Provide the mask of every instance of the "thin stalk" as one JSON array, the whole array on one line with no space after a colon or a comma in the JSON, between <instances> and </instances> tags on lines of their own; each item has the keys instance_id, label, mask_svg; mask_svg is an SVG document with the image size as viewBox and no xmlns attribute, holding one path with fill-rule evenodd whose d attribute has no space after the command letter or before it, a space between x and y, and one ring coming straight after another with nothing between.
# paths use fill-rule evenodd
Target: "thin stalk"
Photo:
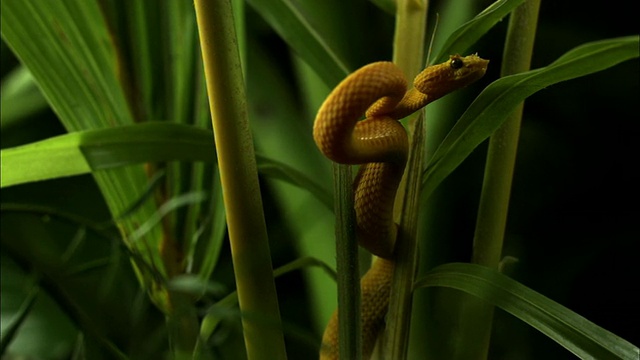
<instances>
[{"instance_id":1,"label":"thin stalk","mask_svg":"<svg viewBox=\"0 0 640 360\"><path fill-rule=\"evenodd\" d=\"M401 182L396 196L395 207L395 218L401 220L396 245L396 265L393 278L387 324L379 354L380 358L399 359L404 359L407 355L412 303L412 288L415 275L416 255L416 237L417 211L418 207L412 200L420 197L413 193L415 181L419 184L422 166L422 155L424 148L423 127L416 125L422 123L422 119L420 123L410 122L409 133L411 153L405 176ZM396 11L396 24L394 44L394 61L404 72L408 79L412 79L422 70L424 57L424 49L428 0L398 0Z\"/></svg>"},{"instance_id":2,"label":"thin stalk","mask_svg":"<svg viewBox=\"0 0 640 360\"><path fill-rule=\"evenodd\" d=\"M271 260L253 145L249 124L244 84L231 4L229 0L195 0L195 6L214 133L229 235L240 310L248 316L243 316L243 330L248 359L285 359L286 355ZM256 316L262 317L265 321L255 321Z\"/></svg>"},{"instance_id":3,"label":"thin stalk","mask_svg":"<svg viewBox=\"0 0 640 360\"><path fill-rule=\"evenodd\" d=\"M481 265L497 269L502 255L502 249L505 230L522 115L524 103L520 105L492 136L490 140L475 232L472 262ZM540 0L527 0L511 14L500 75L505 76L529 70L535 36ZM462 330L461 344L465 344L465 348L458 358L463 359L487 359L492 325L493 307L476 299L469 298L464 304L461 315L465 321Z\"/></svg>"},{"instance_id":4,"label":"thin stalk","mask_svg":"<svg viewBox=\"0 0 640 360\"><path fill-rule=\"evenodd\" d=\"M382 348L385 356L379 357L383 359L406 359L408 353L409 335L413 294L413 286L415 279L417 260L416 243L418 212L422 179L422 165L424 161L424 152L419 150L423 148L425 135L424 116L419 116L415 124L414 140L408 166L406 193L404 195L402 214L398 235L398 241L396 245L396 260L389 311L387 319L387 329L384 346Z\"/></svg>"},{"instance_id":5,"label":"thin stalk","mask_svg":"<svg viewBox=\"0 0 640 360\"><path fill-rule=\"evenodd\" d=\"M403 70L408 79L412 79L421 71L424 64L424 51L427 9L429 4L427 0L398 0L396 6L396 24L394 37L393 62Z\"/></svg>"},{"instance_id":6,"label":"thin stalk","mask_svg":"<svg viewBox=\"0 0 640 360\"><path fill-rule=\"evenodd\" d=\"M341 359L351 359L358 360L362 358L360 308L360 281L358 260L358 245L355 233L355 221L354 198L350 165L333 164L334 180L336 231L337 281L338 285L338 304L339 314L338 318L339 340L339 353Z\"/></svg>"}]
</instances>

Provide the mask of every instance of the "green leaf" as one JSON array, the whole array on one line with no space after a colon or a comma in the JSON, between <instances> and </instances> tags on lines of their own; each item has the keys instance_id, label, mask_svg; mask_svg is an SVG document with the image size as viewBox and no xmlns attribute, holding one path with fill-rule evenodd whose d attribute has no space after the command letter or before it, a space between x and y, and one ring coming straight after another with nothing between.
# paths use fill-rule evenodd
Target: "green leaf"
<instances>
[{"instance_id":1,"label":"green leaf","mask_svg":"<svg viewBox=\"0 0 640 360\"><path fill-rule=\"evenodd\" d=\"M443 62L447 60L449 55L458 54L463 54L472 45L505 16L525 0L498 0L492 4L468 22L462 25L450 35L445 43L441 48L438 54L431 60L431 64L435 64Z\"/></svg>"},{"instance_id":2,"label":"green leaf","mask_svg":"<svg viewBox=\"0 0 640 360\"><path fill-rule=\"evenodd\" d=\"M133 124L134 119L121 81L126 82L126 66L120 62L121 56L114 42L115 37L110 33L101 4L95 0L65 0L57 1L19 0L8 0L1 3L1 22L2 36L23 64L29 69L46 99L68 132ZM141 165L92 173L112 214L116 216L124 211L132 199L138 199L147 181L147 175ZM87 163L78 156L78 149L68 148L56 150L56 162L42 165L48 168L58 166L70 172L81 172L87 170ZM125 242L127 233L135 231L136 225L143 222L155 212L157 206L152 202L145 202L134 215L121 220L119 224ZM157 249L162 237L158 227L146 238L140 251L146 260L163 267ZM31 171L34 165L23 158L11 172L10 177L23 175L27 170ZM65 163L68 155L71 163Z\"/></svg>"},{"instance_id":3,"label":"green leaf","mask_svg":"<svg viewBox=\"0 0 640 360\"><path fill-rule=\"evenodd\" d=\"M23 146L0 150L2 172L1 187L7 187L30 182L90 173L96 171L132 165L147 162L178 161L202 161L214 163L216 159L211 130L181 124L158 122L150 122L137 125L70 133ZM263 174L289 183L309 191L328 207L332 206L330 191L303 173L285 164L258 154L257 159L259 171Z\"/></svg>"},{"instance_id":4,"label":"green leaf","mask_svg":"<svg viewBox=\"0 0 640 360\"><path fill-rule=\"evenodd\" d=\"M639 348L634 345L612 333L598 326L567 308L551 300L508 277L492 269L473 264L457 263L452 263L436 267L415 283L415 288L432 287L448 287L469 293L510 313L543 333L582 359L608 359L615 358L632 360L637 359Z\"/></svg>"},{"instance_id":5,"label":"green leaf","mask_svg":"<svg viewBox=\"0 0 640 360\"><path fill-rule=\"evenodd\" d=\"M210 338L214 331L218 326L225 315L239 315L235 312L231 313L231 308L237 306L237 292L233 291L226 296L211 307L203 319L200 331L200 336L201 340L206 340ZM330 277L333 281L337 281L337 274L331 267L324 262L313 257L301 257L277 268L273 272L275 279L281 276L297 270L301 270L305 268L317 267L322 270L324 274Z\"/></svg>"},{"instance_id":6,"label":"green leaf","mask_svg":"<svg viewBox=\"0 0 640 360\"><path fill-rule=\"evenodd\" d=\"M46 100L36 85L31 74L26 67L20 66L15 69L4 78L2 84L2 91L0 108L2 109L0 122L3 130L4 129L16 123L23 118L36 113L48 107Z\"/></svg>"},{"instance_id":7,"label":"green leaf","mask_svg":"<svg viewBox=\"0 0 640 360\"><path fill-rule=\"evenodd\" d=\"M0 337L0 353L4 355L9 345L15 338L19 328L24 324L36 301L39 290L34 280L27 294L14 314L10 314L11 312L8 308L6 312L4 307L2 313L4 319L2 323L2 334ZM16 297L15 295L20 292L13 290L9 292L10 297ZM7 301L5 297L2 302ZM3 292L7 290L4 288Z\"/></svg>"},{"instance_id":8,"label":"green leaf","mask_svg":"<svg viewBox=\"0 0 640 360\"><path fill-rule=\"evenodd\" d=\"M178 160L191 160L216 161L211 131L172 123L144 123L139 125L85 131L66 134L23 146L2 150L1 154L3 175L2 180L2 188L28 182L89 173L94 171L153 161Z\"/></svg>"},{"instance_id":9,"label":"green leaf","mask_svg":"<svg viewBox=\"0 0 640 360\"><path fill-rule=\"evenodd\" d=\"M339 58L335 51L331 46L309 23L290 0L249 0L250 5L258 11L267 22L284 40L295 52L313 68L329 87L333 87L348 75L349 71L343 60Z\"/></svg>"},{"instance_id":10,"label":"green leaf","mask_svg":"<svg viewBox=\"0 0 640 360\"><path fill-rule=\"evenodd\" d=\"M77 130L121 124L131 124L133 120L117 76L119 70L116 53L97 1L63 1L45 2L34 0L22 1L8 0L2 2L2 36L20 59L30 70L47 99L66 127L71 130Z\"/></svg>"},{"instance_id":11,"label":"green leaf","mask_svg":"<svg viewBox=\"0 0 640 360\"><path fill-rule=\"evenodd\" d=\"M132 358L140 351L132 348L131 344L139 344L142 338L148 341L147 354L155 354L163 348L164 331L162 327L164 317L149 301L129 265L132 260L104 226L81 216L62 212L58 209L31 205L3 204L1 211L2 245L2 289L3 311L5 300L14 300L19 293L11 284L17 279L22 281L21 286L28 284L26 277L17 277L16 271L7 271L5 254L16 262L27 264L36 276L41 290L34 308L29 317L37 326L24 327L18 330L18 338L24 334L27 338L20 341L30 347L51 351L53 347L62 345L62 337L74 339L77 329L112 358L124 359L123 350L132 351Z\"/></svg>"},{"instance_id":12,"label":"green leaf","mask_svg":"<svg viewBox=\"0 0 640 360\"><path fill-rule=\"evenodd\" d=\"M258 170L261 174L266 175L272 178L282 180L298 187L309 191L329 209L333 210L333 200L331 191L317 182L310 178L305 174L297 169L263 156L258 156Z\"/></svg>"},{"instance_id":13,"label":"green leaf","mask_svg":"<svg viewBox=\"0 0 640 360\"><path fill-rule=\"evenodd\" d=\"M600 71L622 62L639 56L639 36L629 36L584 44L568 52L546 67L502 78L489 85L476 99L462 116L440 145L427 165L424 175L424 195L428 197L435 189L472 151L495 131L518 104L534 93L554 84Z\"/></svg>"}]
</instances>

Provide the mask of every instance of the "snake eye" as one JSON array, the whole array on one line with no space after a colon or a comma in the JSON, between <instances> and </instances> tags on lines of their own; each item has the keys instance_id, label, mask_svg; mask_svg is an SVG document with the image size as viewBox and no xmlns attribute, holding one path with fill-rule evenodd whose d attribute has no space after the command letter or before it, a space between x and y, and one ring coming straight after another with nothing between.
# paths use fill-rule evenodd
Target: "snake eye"
<instances>
[{"instance_id":1,"label":"snake eye","mask_svg":"<svg viewBox=\"0 0 640 360\"><path fill-rule=\"evenodd\" d=\"M455 57L451 59L450 63L450 67L455 70L455 69L459 69L463 67L464 66L464 62L459 57Z\"/></svg>"}]
</instances>

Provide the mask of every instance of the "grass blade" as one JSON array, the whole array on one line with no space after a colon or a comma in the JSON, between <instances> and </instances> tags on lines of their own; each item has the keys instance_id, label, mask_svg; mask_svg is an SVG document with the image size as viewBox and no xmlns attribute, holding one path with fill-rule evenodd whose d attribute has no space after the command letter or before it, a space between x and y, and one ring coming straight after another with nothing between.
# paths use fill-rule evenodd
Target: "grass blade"
<instances>
[{"instance_id":1,"label":"grass blade","mask_svg":"<svg viewBox=\"0 0 640 360\"><path fill-rule=\"evenodd\" d=\"M598 326L567 308L545 297L497 271L479 265L459 263L452 263L439 266L428 273L414 284L416 289L426 287L446 287L456 289L475 296L508 312L540 331L574 354L583 359L609 359L616 358L629 360L637 359L639 351L638 347L610 332Z\"/></svg>"},{"instance_id":2,"label":"grass blade","mask_svg":"<svg viewBox=\"0 0 640 360\"><path fill-rule=\"evenodd\" d=\"M450 54L462 54L505 16L525 0L498 0L484 10L471 20L461 26L451 34L436 56L431 59L431 64L436 64L447 60Z\"/></svg>"},{"instance_id":3,"label":"grass blade","mask_svg":"<svg viewBox=\"0 0 640 360\"><path fill-rule=\"evenodd\" d=\"M485 140L498 128L517 105L529 96L544 88L560 82L583 76L609 68L619 63L639 56L639 36L625 37L587 43L568 52L546 67L502 78L489 85L476 99L458 121L438 148L428 164L424 174L424 194L427 198L440 183L447 176L481 143Z\"/></svg>"},{"instance_id":4,"label":"grass blade","mask_svg":"<svg viewBox=\"0 0 640 360\"><path fill-rule=\"evenodd\" d=\"M332 48L310 24L290 0L249 0L250 5L257 10L270 25L289 45L295 52L311 66L326 83L331 88L338 84L342 79L348 75L349 71L345 63Z\"/></svg>"},{"instance_id":5,"label":"grass blade","mask_svg":"<svg viewBox=\"0 0 640 360\"><path fill-rule=\"evenodd\" d=\"M358 243L356 238L354 200L351 171L350 165L334 164L334 182L336 229L336 248L338 283L338 307L339 311L338 322L338 343L340 358L358 360L362 358L361 324L360 281L358 259Z\"/></svg>"},{"instance_id":6,"label":"grass blade","mask_svg":"<svg viewBox=\"0 0 640 360\"><path fill-rule=\"evenodd\" d=\"M109 169L148 162L177 161L202 161L212 163L216 163L215 150L211 145L212 137L211 131L181 124L158 122L150 122L137 125L78 132L63 135L18 147L0 150L2 173L1 184L3 188L31 182L90 173L94 171ZM260 174L281 180L303 189L307 189L331 210L333 203L330 190L300 171L274 159L258 155L257 160Z\"/></svg>"},{"instance_id":7,"label":"grass blade","mask_svg":"<svg viewBox=\"0 0 640 360\"><path fill-rule=\"evenodd\" d=\"M0 122L3 129L17 123L22 119L45 109L48 107L46 100L37 86L31 74L26 67L20 66L7 75L2 82L2 91L0 108L2 109L0 116Z\"/></svg>"},{"instance_id":8,"label":"grass blade","mask_svg":"<svg viewBox=\"0 0 640 360\"><path fill-rule=\"evenodd\" d=\"M25 321L37 299L37 296L40 290L35 281L34 281L16 314L15 314L13 318L9 319L8 324L3 324L2 333L0 337L0 354L5 354L7 349L11 343L18 331Z\"/></svg>"},{"instance_id":9,"label":"grass blade","mask_svg":"<svg viewBox=\"0 0 640 360\"><path fill-rule=\"evenodd\" d=\"M121 82L123 74L118 52L98 1L88 1L68 0L49 2L33 0L21 1L10 0L2 2L1 20L2 36L25 66L29 69L49 104L69 132L133 124L133 116ZM116 216L124 212L131 200L139 198L148 179L141 165L94 173L94 177L112 214ZM127 234L135 231L136 226L154 213L156 205L148 201L133 216L122 219L119 224L125 243ZM139 251L149 263L162 264L157 252L149 250L158 248L161 237L159 227L142 242ZM76 166L75 171L83 168L83 163L66 164L58 162L48 166Z\"/></svg>"}]
</instances>

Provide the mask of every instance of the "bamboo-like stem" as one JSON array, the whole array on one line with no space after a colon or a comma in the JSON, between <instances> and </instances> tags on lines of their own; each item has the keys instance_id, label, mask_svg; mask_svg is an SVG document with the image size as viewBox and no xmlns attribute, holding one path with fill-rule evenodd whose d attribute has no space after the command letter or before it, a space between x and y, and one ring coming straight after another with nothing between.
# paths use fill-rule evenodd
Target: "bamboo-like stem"
<instances>
[{"instance_id":1,"label":"bamboo-like stem","mask_svg":"<svg viewBox=\"0 0 640 360\"><path fill-rule=\"evenodd\" d=\"M213 126L224 201L240 310L248 316L243 317L243 330L248 359L286 359L285 350L266 229L252 139L248 121L248 115L244 85L231 4L229 0L195 0L195 6ZM265 321L256 321L258 315Z\"/></svg>"},{"instance_id":2,"label":"bamboo-like stem","mask_svg":"<svg viewBox=\"0 0 640 360\"><path fill-rule=\"evenodd\" d=\"M502 255L502 250L518 142L523 108L521 103L505 122L492 136L490 140L475 232L472 262L478 264L497 269ZM529 71L535 36L540 0L528 0L511 13L501 72L503 76ZM468 299L464 304L460 318L465 319L462 333L461 344L465 344L465 350L456 358L463 359L487 359L492 325L493 307L476 299Z\"/></svg>"},{"instance_id":3,"label":"bamboo-like stem","mask_svg":"<svg viewBox=\"0 0 640 360\"><path fill-rule=\"evenodd\" d=\"M515 163L524 103L521 103L494 134L490 138L484 178L474 239L473 262L493 268L497 268L500 261ZM502 63L501 76L511 75L529 70L533 48L540 0L528 0L514 11L510 20Z\"/></svg>"},{"instance_id":4,"label":"bamboo-like stem","mask_svg":"<svg viewBox=\"0 0 640 360\"><path fill-rule=\"evenodd\" d=\"M360 283L358 259L358 245L355 232L355 222L354 199L351 171L351 166L333 163L334 180L336 231L337 281L338 285L338 309L339 353L341 359L352 359L357 360L362 359L360 297Z\"/></svg>"},{"instance_id":5,"label":"bamboo-like stem","mask_svg":"<svg viewBox=\"0 0 640 360\"><path fill-rule=\"evenodd\" d=\"M422 182L422 165L424 161L424 152L417 149L423 149L425 133L424 122L424 116L419 116L416 122L412 149L408 164L407 183L403 204L402 215L398 235L398 241L396 245L396 260L389 311L387 319L387 330L383 347L384 355L380 358L399 359L406 359L408 354L409 336L413 290L417 260L416 242L418 213L421 186Z\"/></svg>"},{"instance_id":6,"label":"bamboo-like stem","mask_svg":"<svg viewBox=\"0 0 640 360\"><path fill-rule=\"evenodd\" d=\"M395 204L396 219L401 219L396 246L396 264L392 284L389 309L387 317L387 325L380 350L380 357L387 359L405 359L407 355L413 291L416 261L416 229L418 205L410 201L413 197L420 198L412 192L420 187L414 188L411 184L420 184L420 180L422 165L422 155L424 148L423 128L412 121L409 126L409 133L411 154L406 173L399 187ZM394 44L394 61L403 71L410 80L422 70L424 55L424 45L428 0L399 0L397 3L396 24Z\"/></svg>"},{"instance_id":7,"label":"bamboo-like stem","mask_svg":"<svg viewBox=\"0 0 640 360\"><path fill-rule=\"evenodd\" d=\"M411 87L414 77L424 68L424 54L426 25L429 0L398 0L396 4L396 23L394 36L393 55L393 62L403 71ZM409 142L413 141L413 121L411 121L408 129L409 135ZM403 180L399 187L399 194L404 193L405 180ZM396 208L401 209L401 204L396 202ZM396 198L400 199L403 197L399 196ZM414 116L411 120L416 120Z\"/></svg>"},{"instance_id":8,"label":"bamboo-like stem","mask_svg":"<svg viewBox=\"0 0 640 360\"><path fill-rule=\"evenodd\" d=\"M396 6L396 24L394 37L393 62L403 70L408 79L412 79L421 71L424 64L424 50L427 12L428 6L428 0L398 0Z\"/></svg>"}]
</instances>

